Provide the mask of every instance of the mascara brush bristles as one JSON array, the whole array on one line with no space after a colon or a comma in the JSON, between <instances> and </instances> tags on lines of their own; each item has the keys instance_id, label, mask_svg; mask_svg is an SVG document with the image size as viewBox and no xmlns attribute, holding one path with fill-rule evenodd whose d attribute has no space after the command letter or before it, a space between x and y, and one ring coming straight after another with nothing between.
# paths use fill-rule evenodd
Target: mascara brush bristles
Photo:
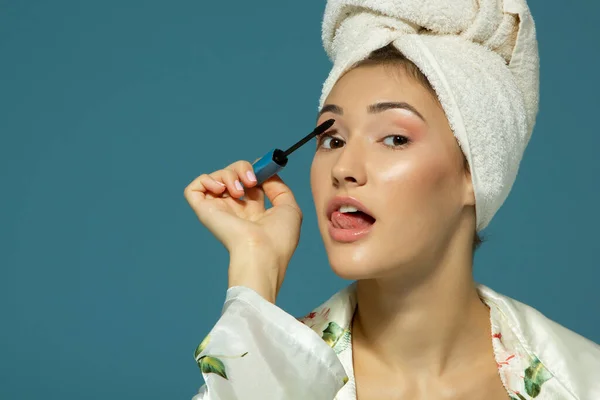
<instances>
[{"instance_id":1,"label":"mascara brush bristles","mask_svg":"<svg viewBox=\"0 0 600 400\"><path fill-rule=\"evenodd\" d=\"M334 119L329 119L318 126L309 134L284 152L284 156L286 157L310 140L314 137L319 135L323 133L333 125L335 121Z\"/></svg>"}]
</instances>

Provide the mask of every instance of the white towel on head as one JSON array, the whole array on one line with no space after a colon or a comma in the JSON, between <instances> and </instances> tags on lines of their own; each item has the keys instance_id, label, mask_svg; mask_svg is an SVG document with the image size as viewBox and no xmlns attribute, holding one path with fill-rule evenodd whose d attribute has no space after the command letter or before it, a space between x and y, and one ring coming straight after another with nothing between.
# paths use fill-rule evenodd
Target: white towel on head
<instances>
[{"instance_id":1,"label":"white towel on head","mask_svg":"<svg viewBox=\"0 0 600 400\"><path fill-rule=\"evenodd\" d=\"M477 231L484 229L504 202L512 187L525 149L530 139L538 109L539 91L539 57L534 23L525 0L328 0L323 21L323 44L334 65L324 85L320 103L320 109L337 80L356 63L368 57L371 52L391 43L420 69L426 75L436 92L459 144L471 168L476 200Z\"/></svg>"}]
</instances>

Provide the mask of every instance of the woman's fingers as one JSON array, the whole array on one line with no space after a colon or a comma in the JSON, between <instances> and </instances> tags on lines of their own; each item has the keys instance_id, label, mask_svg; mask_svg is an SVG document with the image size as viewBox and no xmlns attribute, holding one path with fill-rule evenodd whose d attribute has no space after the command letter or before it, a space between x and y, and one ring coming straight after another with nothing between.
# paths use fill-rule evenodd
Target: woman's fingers
<instances>
[{"instance_id":1,"label":"woman's fingers","mask_svg":"<svg viewBox=\"0 0 600 400\"><path fill-rule=\"evenodd\" d=\"M261 187L257 187L257 180L252 165L247 161L242 160L234 163L225 168L225 171L233 172L233 176L244 186L243 191L238 190L234 193L234 197L238 198L244 195L243 203L236 202L236 206L243 206L244 210L250 214L264 212L265 208L264 199L264 193Z\"/></svg>"},{"instance_id":2,"label":"woman's fingers","mask_svg":"<svg viewBox=\"0 0 600 400\"><path fill-rule=\"evenodd\" d=\"M255 186L257 182L253 172L252 165L246 161L238 161L225 168L214 172L209 175L214 181L223 183L227 189L230 196L238 199L244 195L245 191L244 187L249 188ZM218 193L221 194L220 190Z\"/></svg>"},{"instance_id":3,"label":"woman's fingers","mask_svg":"<svg viewBox=\"0 0 600 400\"><path fill-rule=\"evenodd\" d=\"M265 195L261 187L257 187L257 182L253 171L253 167L248 161L237 161L223 169L207 174L202 174L191 183L186 189L184 193L188 201L196 202L206 200L223 199L228 206L239 216L264 212L265 208L264 199Z\"/></svg>"},{"instance_id":4,"label":"woman's fingers","mask_svg":"<svg viewBox=\"0 0 600 400\"><path fill-rule=\"evenodd\" d=\"M251 164L247 161L237 161L230 165L224 168L227 171L233 171L237 177L237 180L247 188L250 188L256 186L256 177L254 174L254 169Z\"/></svg>"},{"instance_id":5,"label":"woman's fingers","mask_svg":"<svg viewBox=\"0 0 600 400\"><path fill-rule=\"evenodd\" d=\"M207 189L214 194L222 194L226 189L226 185L222 182L221 182L206 174L204 174L199 177L200 184L201 183L205 189Z\"/></svg>"},{"instance_id":6,"label":"woman's fingers","mask_svg":"<svg viewBox=\"0 0 600 400\"><path fill-rule=\"evenodd\" d=\"M206 174L202 174L196 178L185 188L184 193L185 198L189 200L203 199L211 192L217 193L220 190L224 190L224 186L220 185Z\"/></svg>"},{"instance_id":7,"label":"woman's fingers","mask_svg":"<svg viewBox=\"0 0 600 400\"><path fill-rule=\"evenodd\" d=\"M249 188L250 187L254 187L257 183L256 177L253 170L253 166L247 161L238 161L225 168L227 170L231 170L235 172L245 187Z\"/></svg>"}]
</instances>

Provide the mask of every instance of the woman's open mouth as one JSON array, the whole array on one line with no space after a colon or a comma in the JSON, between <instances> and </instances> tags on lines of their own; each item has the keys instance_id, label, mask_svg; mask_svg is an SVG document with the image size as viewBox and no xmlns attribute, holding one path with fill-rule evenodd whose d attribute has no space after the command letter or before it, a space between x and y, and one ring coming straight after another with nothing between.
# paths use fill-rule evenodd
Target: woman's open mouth
<instances>
[{"instance_id":1,"label":"woman's open mouth","mask_svg":"<svg viewBox=\"0 0 600 400\"><path fill-rule=\"evenodd\" d=\"M352 204L357 204L356 200L349 201L348 199L339 198L333 200L328 211L329 220L328 225L328 230L332 239L339 242L348 243L356 241L364 237L371 231L376 219L366 212L363 207L359 206L362 210Z\"/></svg>"}]
</instances>

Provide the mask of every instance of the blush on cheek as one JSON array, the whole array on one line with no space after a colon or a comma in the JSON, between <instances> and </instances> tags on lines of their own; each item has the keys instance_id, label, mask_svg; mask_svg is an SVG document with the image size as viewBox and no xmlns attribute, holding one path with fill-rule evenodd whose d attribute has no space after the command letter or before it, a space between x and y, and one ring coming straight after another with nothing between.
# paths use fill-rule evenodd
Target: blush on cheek
<instances>
[{"instance_id":1,"label":"blush on cheek","mask_svg":"<svg viewBox=\"0 0 600 400\"><path fill-rule=\"evenodd\" d=\"M446 160L436 158L434 154L427 154L423 152L415 152L413 156L397 161L392 165L379 165L377 169L379 191L384 194L390 207L396 208L401 204L403 209L420 208L425 204L438 203L442 201L448 190L449 183L455 184L451 176L450 166Z\"/></svg>"},{"instance_id":2,"label":"blush on cheek","mask_svg":"<svg viewBox=\"0 0 600 400\"><path fill-rule=\"evenodd\" d=\"M420 187L430 186L435 185L444 180L447 174L447 164L433 157L422 153L414 153L416 154L404 158L400 161L394 159L394 164L388 165L377 165L379 181L391 190L396 187L402 189L406 189L408 185L413 189Z\"/></svg>"}]
</instances>

